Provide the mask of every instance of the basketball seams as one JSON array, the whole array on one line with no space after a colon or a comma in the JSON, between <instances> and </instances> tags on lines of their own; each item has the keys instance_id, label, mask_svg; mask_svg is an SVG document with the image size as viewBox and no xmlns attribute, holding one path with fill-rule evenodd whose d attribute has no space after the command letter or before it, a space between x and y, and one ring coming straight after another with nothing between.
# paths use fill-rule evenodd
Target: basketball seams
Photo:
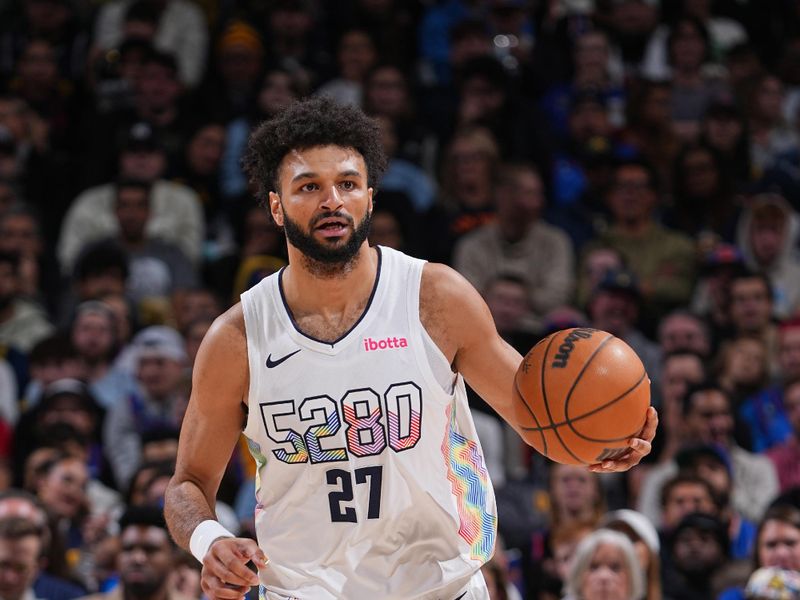
<instances>
[{"instance_id":1,"label":"basketball seams","mask_svg":"<svg viewBox=\"0 0 800 600\"><path fill-rule=\"evenodd\" d=\"M641 383L647 376L646 370L643 373L633 386L616 397L609 401L592 409L591 410L576 417L571 418L569 422L565 420L558 423L551 423L550 425L533 427L521 427L526 431L531 431L531 432L551 429L579 421L589 417L609 407L625 398L629 394L636 390ZM594 440L591 438L584 439L595 441L617 441L615 440ZM573 429L581 438L583 435Z\"/></svg>"},{"instance_id":2,"label":"basketball seams","mask_svg":"<svg viewBox=\"0 0 800 600\"><path fill-rule=\"evenodd\" d=\"M569 423L570 428L575 435L587 441L599 443L617 442L626 440L637 435L641 430L644 424L644 420L641 425L634 431L629 434L616 438L593 438L579 432ZM620 399L637 390L645 381L645 377L643 376L634 387L624 394Z\"/></svg>"},{"instance_id":3,"label":"basketball seams","mask_svg":"<svg viewBox=\"0 0 800 600\"><path fill-rule=\"evenodd\" d=\"M527 403L527 401L521 391L516 376L514 377L514 388L520 400L536 423L537 427L531 429L540 433L542 440L543 447L542 452L547 457L547 446L548 448L546 437L539 421L534 412ZM521 428L526 430L529 428Z\"/></svg>"},{"instance_id":4,"label":"basketball seams","mask_svg":"<svg viewBox=\"0 0 800 600\"><path fill-rule=\"evenodd\" d=\"M548 353L556 337L554 334L548 343L543 356L540 368L542 396L546 412L551 425L554 422L547 397L545 382L545 371L547 364L547 359ZM557 428L552 430L562 447L566 450L568 454L580 464L588 465L588 463L577 456L564 442ZM541 432L543 436L545 432ZM609 335L609 338L614 337ZM601 343L604 344L607 340Z\"/></svg>"}]
</instances>

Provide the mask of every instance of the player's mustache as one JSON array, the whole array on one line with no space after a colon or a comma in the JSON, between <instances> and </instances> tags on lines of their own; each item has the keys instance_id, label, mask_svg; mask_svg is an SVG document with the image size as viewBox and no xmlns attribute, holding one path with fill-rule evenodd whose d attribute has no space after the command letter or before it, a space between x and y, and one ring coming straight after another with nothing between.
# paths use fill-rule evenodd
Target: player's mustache
<instances>
[{"instance_id":1,"label":"player's mustache","mask_svg":"<svg viewBox=\"0 0 800 600\"><path fill-rule=\"evenodd\" d=\"M353 217L341 211L337 211L333 213L328 213L320 214L312 218L310 225L310 229L314 229L322 220L327 219L335 218L342 219L347 221L348 225L352 226L354 225L354 221Z\"/></svg>"}]
</instances>

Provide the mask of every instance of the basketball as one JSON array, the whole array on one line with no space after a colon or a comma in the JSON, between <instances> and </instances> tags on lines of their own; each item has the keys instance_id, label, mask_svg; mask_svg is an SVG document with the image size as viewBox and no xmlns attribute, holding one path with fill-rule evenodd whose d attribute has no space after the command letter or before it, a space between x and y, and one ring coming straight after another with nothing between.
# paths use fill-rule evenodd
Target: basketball
<instances>
[{"instance_id":1,"label":"basketball","mask_svg":"<svg viewBox=\"0 0 800 600\"><path fill-rule=\"evenodd\" d=\"M637 435L644 425L650 401L650 382L640 358L625 342L607 332L589 328L573 328L555 332L537 343L524 358L516 373L514 391L514 409L525 441L549 458L559 463L587 465L617 458L626 452L628 439Z\"/></svg>"}]
</instances>

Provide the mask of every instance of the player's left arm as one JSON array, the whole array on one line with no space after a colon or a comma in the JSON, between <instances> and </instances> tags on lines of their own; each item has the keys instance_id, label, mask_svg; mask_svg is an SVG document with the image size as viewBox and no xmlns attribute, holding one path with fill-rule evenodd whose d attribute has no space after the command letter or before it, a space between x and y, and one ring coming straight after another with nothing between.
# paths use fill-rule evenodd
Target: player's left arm
<instances>
[{"instance_id":1,"label":"player's left arm","mask_svg":"<svg viewBox=\"0 0 800 600\"><path fill-rule=\"evenodd\" d=\"M462 374L469 385L505 420L521 435L521 431L513 403L513 388L515 375L523 357L499 336L489 309L481 296L465 279L452 269L443 265L427 264L424 271L422 296L437 330L434 338L443 345L446 356L451 359L455 369ZM602 472L623 471L631 468L650 452L658 421L655 410L650 407L646 422L639 436L630 440L630 452L618 459L591 466L592 471Z\"/></svg>"}]
</instances>

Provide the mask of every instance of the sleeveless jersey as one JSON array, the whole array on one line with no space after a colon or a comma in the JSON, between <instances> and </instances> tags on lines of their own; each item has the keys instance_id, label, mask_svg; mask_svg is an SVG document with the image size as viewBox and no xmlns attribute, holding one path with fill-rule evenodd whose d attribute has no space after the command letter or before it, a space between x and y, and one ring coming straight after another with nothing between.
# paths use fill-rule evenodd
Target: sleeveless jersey
<instances>
[{"instance_id":1,"label":"sleeveless jersey","mask_svg":"<svg viewBox=\"0 0 800 600\"><path fill-rule=\"evenodd\" d=\"M331 344L302 334L291 315L281 288L282 271L265 279L242 295L250 374L247 424L244 432L257 465L255 522L259 545L271 560L261 572L262 599L452 599L492 554L496 532L496 502L468 405L463 380L451 372L447 360L422 326L419 315L419 293L423 262L385 247L378 247L378 272L372 294L362 316L346 334ZM435 377L444 367L450 381L444 386Z\"/></svg>"}]
</instances>

